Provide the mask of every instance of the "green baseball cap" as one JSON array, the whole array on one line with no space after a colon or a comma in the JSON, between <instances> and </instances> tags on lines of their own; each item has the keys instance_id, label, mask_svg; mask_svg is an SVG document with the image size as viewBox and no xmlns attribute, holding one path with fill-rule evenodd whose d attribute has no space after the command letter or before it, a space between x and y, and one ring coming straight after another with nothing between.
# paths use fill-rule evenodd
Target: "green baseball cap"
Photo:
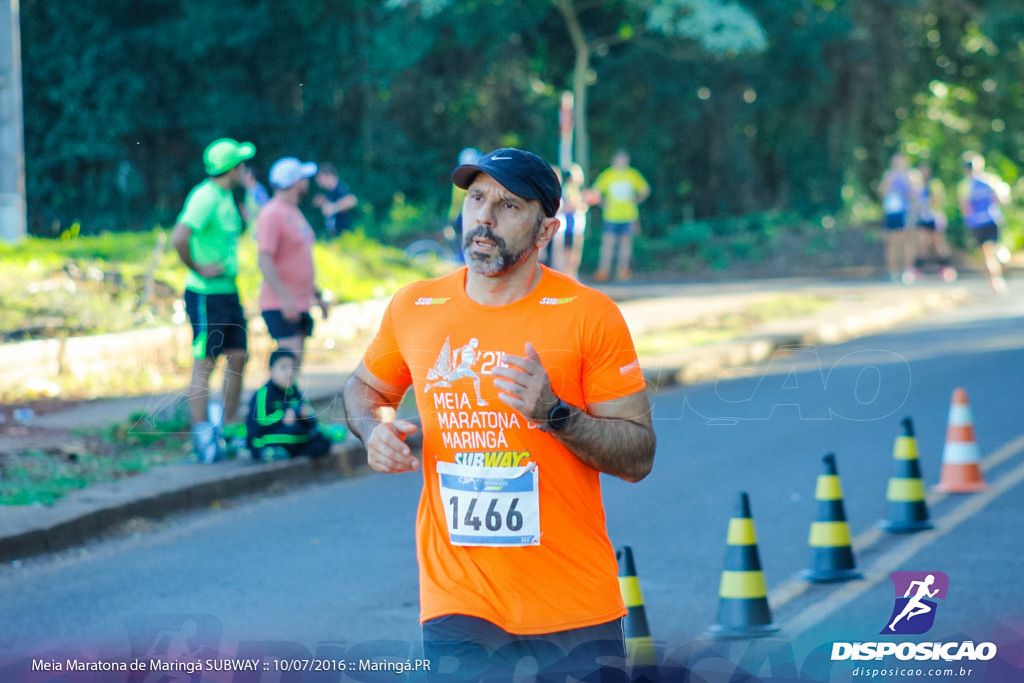
<instances>
[{"instance_id":1,"label":"green baseball cap","mask_svg":"<svg viewBox=\"0 0 1024 683\"><path fill-rule=\"evenodd\" d=\"M252 158L256 152L255 146L249 142L239 142L230 138L221 138L209 144L204 152L203 158L206 171L208 175L214 176L222 174L230 170L242 162Z\"/></svg>"}]
</instances>

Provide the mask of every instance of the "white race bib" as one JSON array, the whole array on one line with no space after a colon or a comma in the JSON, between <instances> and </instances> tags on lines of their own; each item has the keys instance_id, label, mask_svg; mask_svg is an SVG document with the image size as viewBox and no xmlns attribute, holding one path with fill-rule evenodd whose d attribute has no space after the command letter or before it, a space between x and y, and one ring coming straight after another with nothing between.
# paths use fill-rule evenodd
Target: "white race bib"
<instances>
[{"instance_id":1,"label":"white race bib","mask_svg":"<svg viewBox=\"0 0 1024 683\"><path fill-rule=\"evenodd\" d=\"M540 545L540 526L537 464L533 463L520 467L502 467L470 466L446 462L437 462L440 493L445 512L450 541L453 545L503 547Z\"/></svg>"}]
</instances>

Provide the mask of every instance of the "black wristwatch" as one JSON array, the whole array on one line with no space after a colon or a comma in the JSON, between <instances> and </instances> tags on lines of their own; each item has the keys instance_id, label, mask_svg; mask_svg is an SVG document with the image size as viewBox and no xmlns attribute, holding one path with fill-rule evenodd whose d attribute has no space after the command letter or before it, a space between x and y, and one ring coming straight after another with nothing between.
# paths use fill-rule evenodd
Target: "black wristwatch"
<instances>
[{"instance_id":1,"label":"black wristwatch","mask_svg":"<svg viewBox=\"0 0 1024 683\"><path fill-rule=\"evenodd\" d=\"M543 431L559 431L567 427L570 421L572 415L572 411L571 407L559 398L556 403L549 412L547 421L540 426Z\"/></svg>"}]
</instances>

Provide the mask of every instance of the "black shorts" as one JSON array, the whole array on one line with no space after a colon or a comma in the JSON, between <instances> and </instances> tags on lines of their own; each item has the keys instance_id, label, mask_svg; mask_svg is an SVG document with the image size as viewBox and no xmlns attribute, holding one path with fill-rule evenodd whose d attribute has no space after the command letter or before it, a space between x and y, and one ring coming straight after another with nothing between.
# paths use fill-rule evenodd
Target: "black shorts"
<instances>
[{"instance_id":1,"label":"black shorts","mask_svg":"<svg viewBox=\"0 0 1024 683\"><path fill-rule=\"evenodd\" d=\"M312 335L314 324L313 318L308 311L303 311L297 321L287 321L280 310L268 310L261 313L266 324L268 332L272 338L276 340L294 337L308 337Z\"/></svg>"},{"instance_id":2,"label":"black shorts","mask_svg":"<svg viewBox=\"0 0 1024 683\"><path fill-rule=\"evenodd\" d=\"M998 226L994 223L987 223L987 224L974 228L970 228L971 233L979 245L989 242L998 242Z\"/></svg>"},{"instance_id":3,"label":"black shorts","mask_svg":"<svg viewBox=\"0 0 1024 683\"><path fill-rule=\"evenodd\" d=\"M422 626L424 654L431 664L428 680L468 681L509 679L520 659L531 657L541 673L539 680L566 680L568 674L579 680L625 683L625 644L621 619L598 625L539 635L514 635L483 619L462 615L447 615L425 621ZM446 663L456 670L443 673L439 671Z\"/></svg>"},{"instance_id":4,"label":"black shorts","mask_svg":"<svg viewBox=\"0 0 1024 683\"><path fill-rule=\"evenodd\" d=\"M568 248L572 248L574 244L574 231L575 217L571 214L565 214L564 246Z\"/></svg>"},{"instance_id":5,"label":"black shorts","mask_svg":"<svg viewBox=\"0 0 1024 683\"><path fill-rule=\"evenodd\" d=\"M936 231L937 227L935 220L918 220L918 228L923 230L932 231Z\"/></svg>"},{"instance_id":6,"label":"black shorts","mask_svg":"<svg viewBox=\"0 0 1024 683\"><path fill-rule=\"evenodd\" d=\"M226 350L247 350L246 318L237 293L225 294L202 294L186 289L184 294L185 308L191 323L193 334L193 355L195 359L219 357Z\"/></svg>"},{"instance_id":7,"label":"black shorts","mask_svg":"<svg viewBox=\"0 0 1024 683\"><path fill-rule=\"evenodd\" d=\"M906 215L903 213L898 213L894 214L886 214L884 218L883 226L886 230L895 231L904 229L906 225Z\"/></svg>"}]
</instances>

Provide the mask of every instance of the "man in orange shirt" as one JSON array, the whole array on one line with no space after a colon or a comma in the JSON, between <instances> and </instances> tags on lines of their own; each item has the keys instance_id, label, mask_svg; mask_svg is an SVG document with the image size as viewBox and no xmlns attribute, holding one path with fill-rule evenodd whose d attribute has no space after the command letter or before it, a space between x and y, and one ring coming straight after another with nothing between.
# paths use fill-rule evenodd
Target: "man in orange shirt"
<instances>
[{"instance_id":1,"label":"man in orange shirt","mask_svg":"<svg viewBox=\"0 0 1024 683\"><path fill-rule=\"evenodd\" d=\"M601 471L636 483L650 472L656 447L649 403L635 348L618 307L603 294L538 264L538 254L558 228L560 185L549 164L530 152L501 148L453 171L453 183L467 190L463 213L463 242L467 266L441 278L412 284L394 296L373 342L343 391L349 426L367 447L369 465L379 472L398 473L422 469L424 484L417 517L417 548L424 649L434 672L467 679L510 671L521 657L532 656L547 673L583 678L595 670L614 674L596 661L625 657L621 621L626 612L618 585L616 557L607 534L600 489ZM409 387L413 386L424 433L422 461L413 455L404 440L418 427L396 416L396 408ZM455 672L437 672L442 657L454 657L459 666Z\"/></svg>"}]
</instances>

